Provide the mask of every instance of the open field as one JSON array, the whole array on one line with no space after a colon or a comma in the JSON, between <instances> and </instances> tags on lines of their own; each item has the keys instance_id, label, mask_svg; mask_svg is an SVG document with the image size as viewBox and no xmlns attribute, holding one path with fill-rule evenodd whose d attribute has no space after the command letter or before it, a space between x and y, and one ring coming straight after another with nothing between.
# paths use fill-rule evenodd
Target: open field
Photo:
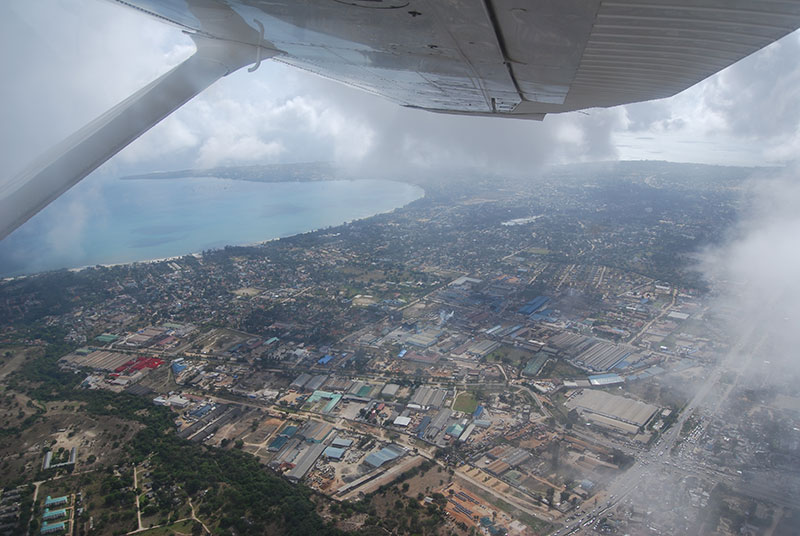
<instances>
[{"instance_id":1,"label":"open field","mask_svg":"<svg viewBox=\"0 0 800 536\"><path fill-rule=\"evenodd\" d=\"M500 362L520 368L533 356L533 352L530 351L523 348L516 348L504 345L486 356L486 361L491 363Z\"/></svg>"},{"instance_id":2,"label":"open field","mask_svg":"<svg viewBox=\"0 0 800 536\"><path fill-rule=\"evenodd\" d=\"M453 407L454 411L460 411L466 413L473 413L477 407L477 401L475 397L472 393L464 392L459 394L454 402Z\"/></svg>"}]
</instances>

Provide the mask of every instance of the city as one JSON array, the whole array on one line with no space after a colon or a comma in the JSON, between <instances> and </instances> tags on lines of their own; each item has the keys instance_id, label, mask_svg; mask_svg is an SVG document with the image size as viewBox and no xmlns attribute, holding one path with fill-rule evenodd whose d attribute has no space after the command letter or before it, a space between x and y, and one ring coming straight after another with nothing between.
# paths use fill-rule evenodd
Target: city
<instances>
[{"instance_id":1,"label":"city","mask_svg":"<svg viewBox=\"0 0 800 536\"><path fill-rule=\"evenodd\" d=\"M710 281L693 266L693 254L722 240L740 210L739 187L752 170L657 162L621 162L558 167L526 179L462 174L432 178L397 178L424 188L425 197L392 212L255 246L227 248L166 260L8 278L0 284L0 372L4 399L0 453L3 461L0 533L149 534L160 527L174 532L260 534L269 526L287 533L426 534L792 534L797 525L800 398L795 396L796 371L780 369L778 344L758 321L732 333L732 307L715 298L736 282Z\"/></svg>"}]
</instances>

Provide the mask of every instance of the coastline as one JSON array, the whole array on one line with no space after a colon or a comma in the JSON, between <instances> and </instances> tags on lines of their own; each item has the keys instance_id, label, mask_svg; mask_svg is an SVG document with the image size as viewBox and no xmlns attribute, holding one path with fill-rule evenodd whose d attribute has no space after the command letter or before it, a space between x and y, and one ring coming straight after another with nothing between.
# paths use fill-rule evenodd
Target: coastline
<instances>
[{"instance_id":1,"label":"coastline","mask_svg":"<svg viewBox=\"0 0 800 536\"><path fill-rule=\"evenodd\" d=\"M345 182L355 182L367 180L374 180L384 182L393 182L417 188L421 191L421 195L403 204L390 209L373 213L362 217L352 218L330 226L318 227L300 232L253 242L237 244L232 243L216 248L209 248L210 252L229 247L259 247L277 241L307 234L315 233L371 218L383 214L387 214L407 206L426 197L427 193L425 189L417 184L390 179L345 179L337 178L324 181L310 181L288 180L280 181L287 183L340 181ZM67 268L58 268L16 275L0 276L0 280L8 281L35 276L52 272L64 270L74 273L99 267L110 268L140 264L154 264L179 260L187 256L192 256L198 259L203 259L202 250L183 254L150 258L140 260L104 263L96 263ZM224 180L232 180L251 181L251 179L242 178L212 177L207 176L206 178L216 178Z\"/></svg>"}]
</instances>

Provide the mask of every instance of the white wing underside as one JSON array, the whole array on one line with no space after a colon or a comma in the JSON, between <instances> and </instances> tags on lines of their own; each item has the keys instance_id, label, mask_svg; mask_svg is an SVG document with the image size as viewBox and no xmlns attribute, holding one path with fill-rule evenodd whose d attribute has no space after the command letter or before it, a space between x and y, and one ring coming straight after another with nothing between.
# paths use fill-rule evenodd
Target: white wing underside
<instances>
[{"instance_id":1,"label":"white wing underside","mask_svg":"<svg viewBox=\"0 0 800 536\"><path fill-rule=\"evenodd\" d=\"M229 0L128 0L144 10L154 12L190 30L206 32L224 39L234 39L217 11L213 22L207 17L220 3L255 29L254 20L262 24L271 47L281 51L276 60L379 94L405 106L452 113L502 115L541 119L544 114L615 105L667 97L677 93L800 27L800 2L763 0Z\"/></svg>"},{"instance_id":2,"label":"white wing underside","mask_svg":"<svg viewBox=\"0 0 800 536\"><path fill-rule=\"evenodd\" d=\"M220 77L268 57L380 95L403 105L444 113L542 119L545 114L616 105L672 96L800 27L800 0L298 0L112 0L176 25L193 35L199 50L192 58L118 105L36 160L26 172L0 182L0 240L117 152Z\"/></svg>"}]
</instances>

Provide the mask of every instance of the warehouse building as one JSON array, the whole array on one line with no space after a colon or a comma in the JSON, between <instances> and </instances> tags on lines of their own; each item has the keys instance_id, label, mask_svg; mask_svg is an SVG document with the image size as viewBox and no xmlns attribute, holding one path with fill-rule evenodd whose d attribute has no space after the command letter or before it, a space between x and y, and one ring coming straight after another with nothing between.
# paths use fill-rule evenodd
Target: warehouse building
<instances>
[{"instance_id":1,"label":"warehouse building","mask_svg":"<svg viewBox=\"0 0 800 536\"><path fill-rule=\"evenodd\" d=\"M301 480L309 470L327 447L323 444L320 443L314 444L307 448L295 459L295 467L285 474L287 478L295 482Z\"/></svg>"},{"instance_id":2,"label":"warehouse building","mask_svg":"<svg viewBox=\"0 0 800 536\"><path fill-rule=\"evenodd\" d=\"M402 456L403 452L400 447L392 446L387 446L376 452L370 454L365 458L364 462L368 465L374 468L378 468L385 464Z\"/></svg>"},{"instance_id":3,"label":"warehouse building","mask_svg":"<svg viewBox=\"0 0 800 536\"><path fill-rule=\"evenodd\" d=\"M567 408L577 410L583 417L603 426L629 434L637 434L660 408L656 406L621 396L612 395L603 391L581 389L574 392L568 399L565 404Z\"/></svg>"}]
</instances>

